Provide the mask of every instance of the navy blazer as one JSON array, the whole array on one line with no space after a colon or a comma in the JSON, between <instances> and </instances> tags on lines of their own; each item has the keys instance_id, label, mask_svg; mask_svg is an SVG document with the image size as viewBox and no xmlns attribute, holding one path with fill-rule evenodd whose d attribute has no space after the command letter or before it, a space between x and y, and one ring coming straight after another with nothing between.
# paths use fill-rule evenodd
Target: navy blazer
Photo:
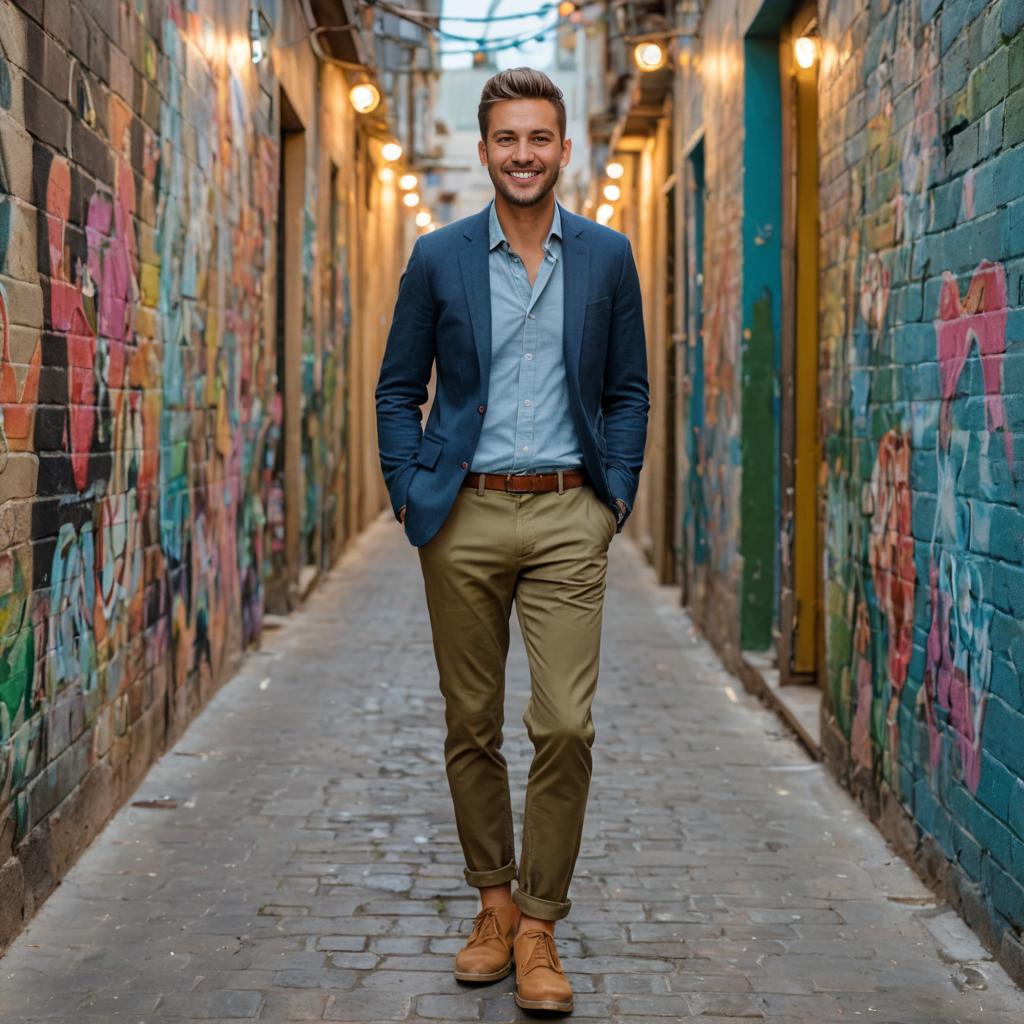
<instances>
[{"instance_id":1,"label":"navy blazer","mask_svg":"<svg viewBox=\"0 0 1024 1024\"><path fill-rule=\"evenodd\" d=\"M487 402L491 362L491 335L488 209L418 238L403 274L376 391L377 426L381 465L395 515L406 505L405 530L412 545L424 546L443 525L464 482L478 443ZM649 405L645 337L639 280L627 237L562 209L564 296L563 340L570 407L589 480L598 495L613 508L618 497L632 509L644 456ZM421 410L435 363L436 391L425 429L421 429Z\"/></svg>"}]
</instances>

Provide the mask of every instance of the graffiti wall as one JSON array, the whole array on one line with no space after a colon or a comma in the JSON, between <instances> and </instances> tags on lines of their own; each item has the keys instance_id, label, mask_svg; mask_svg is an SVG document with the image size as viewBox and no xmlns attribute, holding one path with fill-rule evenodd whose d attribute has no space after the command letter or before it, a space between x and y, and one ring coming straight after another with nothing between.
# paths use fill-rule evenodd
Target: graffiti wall
<instances>
[{"instance_id":1,"label":"graffiti wall","mask_svg":"<svg viewBox=\"0 0 1024 1024\"><path fill-rule=\"evenodd\" d=\"M267 581L280 571L282 396L273 337L280 141L273 71L250 63L246 3L46 4L0 4L0 891L16 894L1 911L0 944L49 889L91 833L129 792L161 748L182 729L260 631ZM318 260L318 164L311 159L302 259L303 329L302 561L325 567L337 555L345 492L342 411L349 318L343 221L332 216L322 247L336 250L326 275ZM322 316L314 320L315 277L332 281Z\"/></svg>"},{"instance_id":2,"label":"graffiti wall","mask_svg":"<svg viewBox=\"0 0 1024 1024\"><path fill-rule=\"evenodd\" d=\"M983 897L996 940L1024 926L1024 442L1024 48L1021 4L931 2L821 3L820 123L822 210L821 396L827 496L825 552L828 742L834 762L879 814L894 801Z\"/></svg>"}]
</instances>

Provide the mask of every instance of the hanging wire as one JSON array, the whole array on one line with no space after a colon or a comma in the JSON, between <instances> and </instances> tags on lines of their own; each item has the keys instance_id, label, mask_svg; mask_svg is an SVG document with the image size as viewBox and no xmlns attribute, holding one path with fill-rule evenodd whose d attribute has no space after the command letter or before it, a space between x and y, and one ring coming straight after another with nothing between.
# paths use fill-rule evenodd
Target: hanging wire
<instances>
[{"instance_id":1,"label":"hanging wire","mask_svg":"<svg viewBox=\"0 0 1024 1024\"><path fill-rule=\"evenodd\" d=\"M480 52L489 53L504 49L517 48L529 42L541 42L551 33L566 23L566 19L559 15L550 23L530 30L491 39L456 34L429 22L430 17L421 11L402 7L387 0L363 0L369 9L383 11L446 39L477 44L473 49L439 50L439 56ZM466 17L442 15L444 19L487 24L493 21L510 20L540 16L557 8L557 4L552 3L522 14L494 16L488 18ZM604 0L578 0L573 13L579 13L589 7L602 4Z\"/></svg>"}]
</instances>

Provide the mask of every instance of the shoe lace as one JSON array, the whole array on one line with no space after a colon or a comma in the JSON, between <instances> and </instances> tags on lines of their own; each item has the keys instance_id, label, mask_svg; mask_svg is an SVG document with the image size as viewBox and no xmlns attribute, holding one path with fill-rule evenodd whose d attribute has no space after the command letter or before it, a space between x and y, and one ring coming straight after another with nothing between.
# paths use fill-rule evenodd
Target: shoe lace
<instances>
[{"instance_id":1,"label":"shoe lace","mask_svg":"<svg viewBox=\"0 0 1024 1024\"><path fill-rule=\"evenodd\" d=\"M537 929L526 932L525 936L537 939L521 972L525 975L535 968L544 967L559 972L561 971L557 950L553 936L546 931Z\"/></svg>"},{"instance_id":2,"label":"shoe lace","mask_svg":"<svg viewBox=\"0 0 1024 1024\"><path fill-rule=\"evenodd\" d=\"M491 938L502 940L502 935L500 925L498 921L496 907L487 907L480 911L476 916L467 944L477 942L484 942Z\"/></svg>"}]
</instances>

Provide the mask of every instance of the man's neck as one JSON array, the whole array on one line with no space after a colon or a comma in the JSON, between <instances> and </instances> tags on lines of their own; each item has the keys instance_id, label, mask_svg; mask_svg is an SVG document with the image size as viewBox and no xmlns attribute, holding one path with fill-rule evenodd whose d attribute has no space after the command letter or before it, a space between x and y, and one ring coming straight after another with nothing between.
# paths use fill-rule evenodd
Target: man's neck
<instances>
[{"instance_id":1,"label":"man's neck","mask_svg":"<svg viewBox=\"0 0 1024 1024\"><path fill-rule=\"evenodd\" d=\"M507 240L513 249L541 248L546 240L553 221L555 205L554 193L550 192L540 203L530 206L518 206L509 202L497 192L495 196L495 207L499 222Z\"/></svg>"}]
</instances>

